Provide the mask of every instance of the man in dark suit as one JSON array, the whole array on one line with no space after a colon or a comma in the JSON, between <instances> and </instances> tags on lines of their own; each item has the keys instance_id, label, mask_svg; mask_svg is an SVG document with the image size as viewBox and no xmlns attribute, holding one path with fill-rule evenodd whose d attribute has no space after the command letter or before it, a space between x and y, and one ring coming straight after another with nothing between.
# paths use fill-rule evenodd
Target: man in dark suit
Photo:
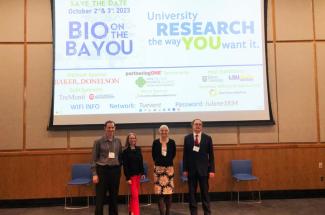
<instances>
[{"instance_id":1,"label":"man in dark suit","mask_svg":"<svg viewBox=\"0 0 325 215\"><path fill-rule=\"evenodd\" d=\"M197 202L195 196L196 196L197 184L199 183L201 193L202 205L204 211L204 215L210 215L211 213L209 195L208 191L209 189L209 184L208 179L214 177L215 173L214 157L213 146L212 138L208 135L202 132L203 124L200 119L196 119L192 121L192 127L193 133L188 135L184 137L183 166L184 171L183 174L188 177L189 197L189 206L191 215L198 215Z\"/></svg>"}]
</instances>

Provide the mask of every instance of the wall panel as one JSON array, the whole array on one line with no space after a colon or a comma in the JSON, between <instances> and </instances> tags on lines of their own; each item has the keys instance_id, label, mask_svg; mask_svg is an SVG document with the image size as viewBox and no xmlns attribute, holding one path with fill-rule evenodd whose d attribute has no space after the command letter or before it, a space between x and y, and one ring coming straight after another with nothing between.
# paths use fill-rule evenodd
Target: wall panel
<instances>
[{"instance_id":1,"label":"wall panel","mask_svg":"<svg viewBox=\"0 0 325 215\"><path fill-rule=\"evenodd\" d=\"M27 9L27 24L28 28L27 29L27 41L30 42L51 42L52 40L52 33L51 12L51 1L49 0L28 0Z\"/></svg>"},{"instance_id":2,"label":"wall panel","mask_svg":"<svg viewBox=\"0 0 325 215\"><path fill-rule=\"evenodd\" d=\"M23 113L24 77L23 69L24 65L23 59L24 49L23 45L4 45L0 44L0 78L1 82L0 87L0 95L1 99L0 112L0 133L1 131L0 140L0 150L22 149L23 145Z\"/></svg>"},{"instance_id":3,"label":"wall panel","mask_svg":"<svg viewBox=\"0 0 325 215\"><path fill-rule=\"evenodd\" d=\"M325 8L325 1L323 0L314 0L314 10L315 28L315 34L316 38L314 39L320 39L324 40L325 38L325 12L324 14Z\"/></svg>"},{"instance_id":4,"label":"wall panel","mask_svg":"<svg viewBox=\"0 0 325 215\"><path fill-rule=\"evenodd\" d=\"M283 43L277 44L277 57L278 97L279 138L280 142L317 142L317 124L316 105L314 64L313 51L313 44L308 42L302 43Z\"/></svg>"},{"instance_id":5,"label":"wall panel","mask_svg":"<svg viewBox=\"0 0 325 215\"><path fill-rule=\"evenodd\" d=\"M2 156L1 161L7 164L1 167L0 168L2 173L0 189L2 193L0 198L5 199L26 199L49 198L63 197L65 194L65 186L70 178L70 168L73 163L89 162L90 158L90 153L85 154L81 152L81 153L72 154L60 153L39 153L9 156Z\"/></svg>"},{"instance_id":6,"label":"wall panel","mask_svg":"<svg viewBox=\"0 0 325 215\"><path fill-rule=\"evenodd\" d=\"M312 0L285 0L287 1L279 0L275 0L275 10L276 40L309 40L313 39L313 23L312 4Z\"/></svg>"},{"instance_id":7,"label":"wall panel","mask_svg":"<svg viewBox=\"0 0 325 215\"><path fill-rule=\"evenodd\" d=\"M238 130L237 127L233 127L229 126L231 127L219 127L215 128L211 127L204 128L204 132L205 132L211 136L213 140L213 144L236 144L238 143L238 139L237 134Z\"/></svg>"},{"instance_id":8,"label":"wall panel","mask_svg":"<svg viewBox=\"0 0 325 215\"><path fill-rule=\"evenodd\" d=\"M270 100L272 108L273 117L276 125L266 126L244 126L240 127L240 143L278 143L278 134L277 111L277 99L276 92L277 94L276 87L277 87L276 82L274 51L274 45L271 43L269 43L267 53L268 51L267 61L268 59L268 68L269 88Z\"/></svg>"},{"instance_id":9,"label":"wall panel","mask_svg":"<svg viewBox=\"0 0 325 215\"><path fill-rule=\"evenodd\" d=\"M24 40L24 0L14 0L6 1L2 0L1 2L0 0L0 33L1 31L0 38L0 42L23 42Z\"/></svg>"},{"instance_id":10,"label":"wall panel","mask_svg":"<svg viewBox=\"0 0 325 215\"><path fill-rule=\"evenodd\" d=\"M70 131L70 147L73 148L79 148L92 147L94 143L94 141L103 135L103 130L97 131L97 130L95 131Z\"/></svg>"},{"instance_id":11,"label":"wall panel","mask_svg":"<svg viewBox=\"0 0 325 215\"><path fill-rule=\"evenodd\" d=\"M27 101L26 114L26 149L40 149L63 148L67 147L67 131L57 132L53 132L47 131L47 127L49 120L51 107L52 91L52 49L51 45L29 45L28 50L27 87L27 92L26 97Z\"/></svg>"}]
</instances>

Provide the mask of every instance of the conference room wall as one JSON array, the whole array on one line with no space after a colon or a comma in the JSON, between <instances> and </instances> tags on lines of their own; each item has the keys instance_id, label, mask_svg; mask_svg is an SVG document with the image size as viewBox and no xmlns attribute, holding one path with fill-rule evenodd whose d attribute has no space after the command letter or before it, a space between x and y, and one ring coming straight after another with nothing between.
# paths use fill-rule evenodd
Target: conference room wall
<instances>
[{"instance_id":1,"label":"conference room wall","mask_svg":"<svg viewBox=\"0 0 325 215\"><path fill-rule=\"evenodd\" d=\"M325 123L325 81L325 37L325 5L323 0L269 0L268 5L268 18L267 40L270 93L272 109L275 120L275 126L240 126L206 128L207 132L212 135L215 144L216 162L218 169L217 177L213 180L212 191L226 191L230 189L229 161L233 159L252 158L256 173L262 177L262 190L293 189L321 189L324 185L320 180L324 170L318 168L318 162L324 161ZM91 150L94 139L101 135L103 131L68 131L52 132L46 130L50 114L52 83L52 32L50 0L12 0L10 1L0 1L0 95L2 99L0 107L0 158L1 166L0 177L1 199L36 198L62 197L65 183L69 177L71 164L75 162L89 162ZM144 146L146 160L150 161L150 145L158 133L156 128L150 129L131 129L138 134L139 143ZM176 141L178 145L182 145L184 134L190 132L189 128L171 129L171 135ZM120 129L116 134L124 140L130 130ZM181 146L178 150L177 161L181 158ZM305 180L294 180L297 175ZM122 194L126 188L122 185Z\"/></svg>"}]
</instances>

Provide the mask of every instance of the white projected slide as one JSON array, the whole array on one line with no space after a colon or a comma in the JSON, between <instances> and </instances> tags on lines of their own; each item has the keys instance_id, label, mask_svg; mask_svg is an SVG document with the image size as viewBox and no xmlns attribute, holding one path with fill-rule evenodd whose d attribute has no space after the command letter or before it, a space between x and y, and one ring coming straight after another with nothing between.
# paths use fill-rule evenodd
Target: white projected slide
<instances>
[{"instance_id":1,"label":"white projected slide","mask_svg":"<svg viewBox=\"0 0 325 215\"><path fill-rule=\"evenodd\" d=\"M269 107L265 52L264 0L206 0L202 1L192 0L166 0L162 1L150 0L53 0L54 42L54 84L51 126L70 125L84 125L103 124L108 118L121 124L144 123L188 122L195 118L200 118L205 121L221 122L266 121L271 120Z\"/></svg>"}]
</instances>

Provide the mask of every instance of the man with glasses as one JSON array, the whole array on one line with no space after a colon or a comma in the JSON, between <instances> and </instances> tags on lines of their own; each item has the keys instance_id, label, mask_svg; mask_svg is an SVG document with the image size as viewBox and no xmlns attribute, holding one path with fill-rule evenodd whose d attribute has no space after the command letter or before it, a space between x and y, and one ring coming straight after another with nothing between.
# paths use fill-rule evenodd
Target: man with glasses
<instances>
[{"instance_id":1,"label":"man with glasses","mask_svg":"<svg viewBox=\"0 0 325 215\"><path fill-rule=\"evenodd\" d=\"M208 190L209 190L209 178L213 178L215 174L214 155L212 137L202 132L203 128L203 122L199 119L194 119L191 124L193 133L189 134L184 138L183 159L183 167L184 171L183 174L188 177L189 199L189 206L191 215L198 215L198 210L196 196L197 184L199 183L201 194L202 204L204 215L211 215L210 202Z\"/></svg>"}]
</instances>

